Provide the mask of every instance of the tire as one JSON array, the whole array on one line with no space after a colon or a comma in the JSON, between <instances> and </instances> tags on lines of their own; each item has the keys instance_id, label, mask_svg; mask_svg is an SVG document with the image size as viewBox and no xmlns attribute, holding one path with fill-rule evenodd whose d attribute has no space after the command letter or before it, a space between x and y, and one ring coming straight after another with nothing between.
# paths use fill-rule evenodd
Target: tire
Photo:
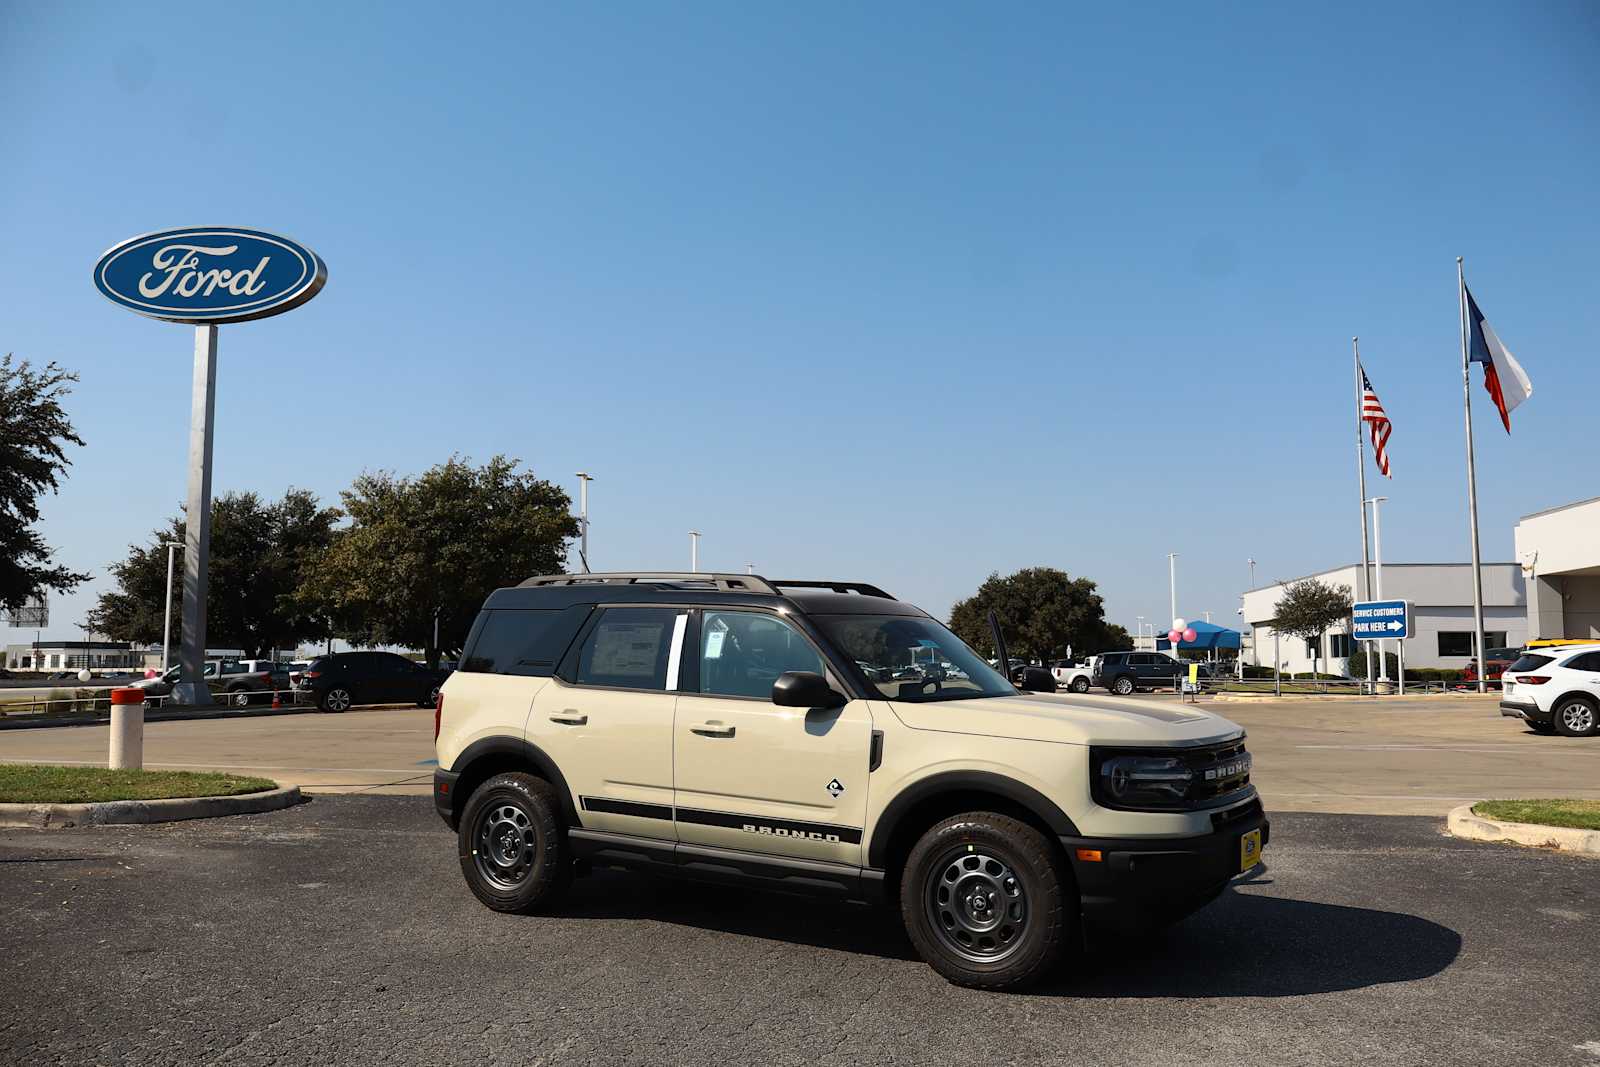
<instances>
[{"instance_id":1,"label":"tire","mask_svg":"<svg viewBox=\"0 0 1600 1067\"><path fill-rule=\"evenodd\" d=\"M1058 964L1077 925L1076 891L1052 844L1043 834L1021 821L992 812L970 812L945 819L927 831L910 851L900 881L901 911L907 933L923 959L952 984L990 990L1016 989L1042 978Z\"/></svg>"},{"instance_id":2,"label":"tire","mask_svg":"<svg viewBox=\"0 0 1600 1067\"><path fill-rule=\"evenodd\" d=\"M1114 680L1110 688L1112 692L1118 695L1131 695L1136 691L1136 687L1132 678L1126 676L1122 676Z\"/></svg>"},{"instance_id":3,"label":"tire","mask_svg":"<svg viewBox=\"0 0 1600 1067\"><path fill-rule=\"evenodd\" d=\"M347 711L354 703L354 694L345 686L334 686L325 691L319 699L318 706L322 711L341 713Z\"/></svg>"},{"instance_id":4,"label":"tire","mask_svg":"<svg viewBox=\"0 0 1600 1067\"><path fill-rule=\"evenodd\" d=\"M1558 733L1569 737L1590 737L1600 733L1600 711L1592 700L1583 696L1568 696L1558 700L1553 711L1553 722Z\"/></svg>"},{"instance_id":5,"label":"tire","mask_svg":"<svg viewBox=\"0 0 1600 1067\"><path fill-rule=\"evenodd\" d=\"M235 707L249 707L252 701L251 695L248 690L240 689L229 691L227 699L229 704Z\"/></svg>"},{"instance_id":6,"label":"tire","mask_svg":"<svg viewBox=\"0 0 1600 1067\"><path fill-rule=\"evenodd\" d=\"M509 772L491 778L469 796L459 824L458 849L461 868L469 887L481 902L495 911L527 914L549 910L563 898L572 880L572 862L556 790L548 782L524 772Z\"/></svg>"},{"instance_id":7,"label":"tire","mask_svg":"<svg viewBox=\"0 0 1600 1067\"><path fill-rule=\"evenodd\" d=\"M1071 692L1076 693L1087 693L1090 687L1088 680L1080 676L1072 680L1068 687Z\"/></svg>"},{"instance_id":8,"label":"tire","mask_svg":"<svg viewBox=\"0 0 1600 1067\"><path fill-rule=\"evenodd\" d=\"M417 706L421 708L436 708L441 693L439 686L432 686L428 693L418 700Z\"/></svg>"}]
</instances>

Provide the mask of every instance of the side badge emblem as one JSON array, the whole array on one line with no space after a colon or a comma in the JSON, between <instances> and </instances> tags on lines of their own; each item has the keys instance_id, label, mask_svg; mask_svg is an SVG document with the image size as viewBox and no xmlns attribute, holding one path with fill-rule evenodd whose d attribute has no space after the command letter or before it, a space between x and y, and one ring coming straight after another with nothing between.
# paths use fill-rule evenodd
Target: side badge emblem
<instances>
[{"instance_id":1,"label":"side badge emblem","mask_svg":"<svg viewBox=\"0 0 1600 1067\"><path fill-rule=\"evenodd\" d=\"M836 798L844 792L844 787L838 779L835 778L828 783L826 788L830 795Z\"/></svg>"}]
</instances>

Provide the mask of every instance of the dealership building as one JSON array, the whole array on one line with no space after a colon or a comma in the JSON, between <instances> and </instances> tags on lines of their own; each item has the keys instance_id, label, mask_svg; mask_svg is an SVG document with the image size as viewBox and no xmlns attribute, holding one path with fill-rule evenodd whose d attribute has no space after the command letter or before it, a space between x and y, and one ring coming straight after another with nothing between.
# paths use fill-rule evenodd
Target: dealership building
<instances>
[{"instance_id":1,"label":"dealership building","mask_svg":"<svg viewBox=\"0 0 1600 1067\"><path fill-rule=\"evenodd\" d=\"M1411 636L1404 645L1407 668L1465 668L1473 652L1474 611L1471 564L1461 563L1435 564L1384 563L1382 570L1383 600L1410 600L1412 607ZM1242 596L1242 616L1247 634L1245 662L1270 669L1274 662L1275 640L1278 665L1284 672L1308 672L1315 669L1314 655L1319 651L1322 671L1342 675L1352 648L1347 621L1326 632L1319 643L1275 633L1272 626L1277 604L1293 582L1313 577L1327 584L1347 586L1359 599L1358 564L1352 564L1247 591ZM1485 642L1489 648L1520 647L1530 636L1531 603L1522 567L1516 563L1486 563L1482 565ZM1396 642L1385 642L1387 652L1397 652Z\"/></svg>"},{"instance_id":2,"label":"dealership building","mask_svg":"<svg viewBox=\"0 0 1600 1067\"><path fill-rule=\"evenodd\" d=\"M1600 638L1600 496L1522 517L1514 531L1516 556L1527 581L1527 631L1529 638Z\"/></svg>"}]
</instances>

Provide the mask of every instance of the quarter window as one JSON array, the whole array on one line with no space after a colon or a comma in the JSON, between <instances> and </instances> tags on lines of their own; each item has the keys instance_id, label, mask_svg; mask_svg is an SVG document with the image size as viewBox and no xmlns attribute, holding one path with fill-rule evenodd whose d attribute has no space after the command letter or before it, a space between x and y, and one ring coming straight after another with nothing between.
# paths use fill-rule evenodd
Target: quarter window
<instances>
[{"instance_id":1,"label":"quarter window","mask_svg":"<svg viewBox=\"0 0 1600 1067\"><path fill-rule=\"evenodd\" d=\"M1578 656L1566 663L1565 668L1594 673L1600 673L1600 652L1590 652Z\"/></svg>"},{"instance_id":2,"label":"quarter window","mask_svg":"<svg viewBox=\"0 0 1600 1067\"><path fill-rule=\"evenodd\" d=\"M763 613L706 611L701 625L699 687L701 693L769 699L773 685L781 674L790 671L825 673L823 661L803 635L783 620Z\"/></svg>"},{"instance_id":3,"label":"quarter window","mask_svg":"<svg viewBox=\"0 0 1600 1067\"><path fill-rule=\"evenodd\" d=\"M665 690L672 642L675 630L676 611L657 608L611 608L604 612L580 649L576 680L577 684L640 689Z\"/></svg>"}]
</instances>

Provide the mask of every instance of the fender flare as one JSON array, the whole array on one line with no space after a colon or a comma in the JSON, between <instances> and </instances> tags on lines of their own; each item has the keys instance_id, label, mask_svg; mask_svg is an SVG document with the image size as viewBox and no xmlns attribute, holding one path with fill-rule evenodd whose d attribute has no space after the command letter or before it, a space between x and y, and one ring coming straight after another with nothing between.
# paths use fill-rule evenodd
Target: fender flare
<instances>
[{"instance_id":1,"label":"fender flare","mask_svg":"<svg viewBox=\"0 0 1600 1067\"><path fill-rule=\"evenodd\" d=\"M475 763L486 757L510 756L531 766L557 789L568 826L577 827L582 825L571 791L554 760L539 747L523 739L505 736L482 738L470 744L456 756L449 773L458 776L462 775Z\"/></svg>"},{"instance_id":2,"label":"fender flare","mask_svg":"<svg viewBox=\"0 0 1600 1067\"><path fill-rule=\"evenodd\" d=\"M937 773L912 783L892 800L877 820L868 846L867 867L883 869L888 858L887 851L900 822L920 803L942 793L979 791L996 794L1022 806L1039 818L1058 836L1080 837L1074 823L1055 803L1031 786L997 773L975 770L958 770Z\"/></svg>"}]
</instances>

